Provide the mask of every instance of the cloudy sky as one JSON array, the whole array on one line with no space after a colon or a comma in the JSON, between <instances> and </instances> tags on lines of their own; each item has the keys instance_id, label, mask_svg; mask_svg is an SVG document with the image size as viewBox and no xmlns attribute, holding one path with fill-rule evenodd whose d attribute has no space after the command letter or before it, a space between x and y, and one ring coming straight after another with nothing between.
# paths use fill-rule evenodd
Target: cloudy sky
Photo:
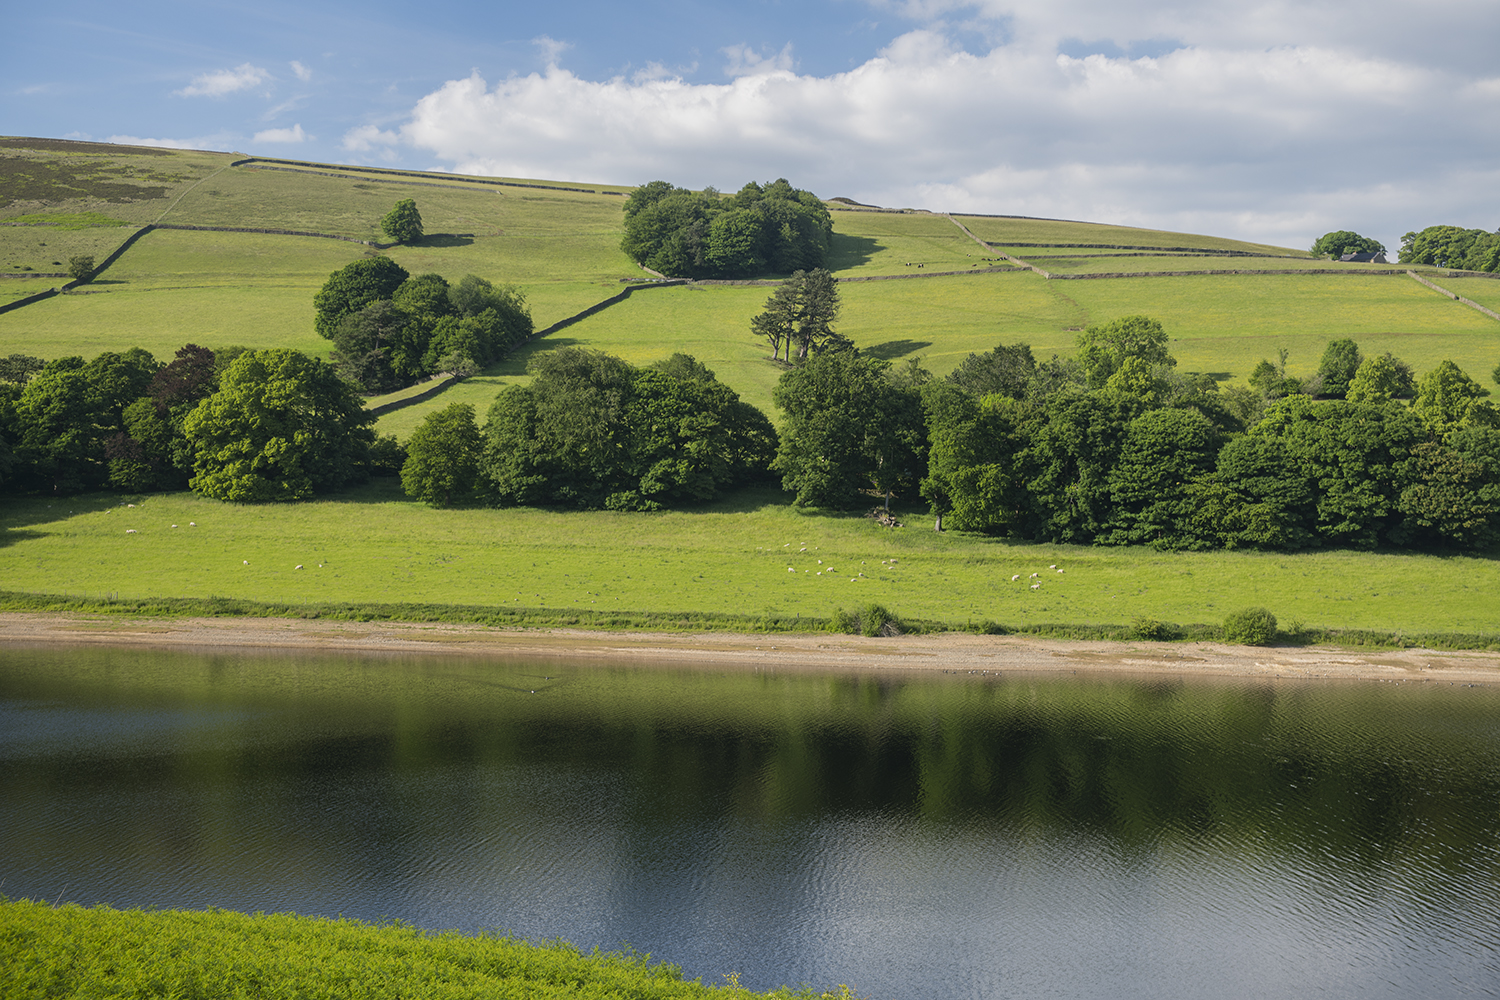
<instances>
[{"instance_id":1,"label":"cloudy sky","mask_svg":"<svg viewBox=\"0 0 1500 1000\"><path fill-rule=\"evenodd\" d=\"M1397 248L1402 233L1435 223L1500 228L1500 2L1489 0L779 0L526 3L429 0L426 4L195 0L74 0L62 5L28 4L7 12L7 56L0 64L0 133L190 146L329 161L618 184L660 179L728 190L781 176L818 193L885 205L1093 220L1217 234L1301 247L1331 229L1353 229Z\"/></svg>"}]
</instances>

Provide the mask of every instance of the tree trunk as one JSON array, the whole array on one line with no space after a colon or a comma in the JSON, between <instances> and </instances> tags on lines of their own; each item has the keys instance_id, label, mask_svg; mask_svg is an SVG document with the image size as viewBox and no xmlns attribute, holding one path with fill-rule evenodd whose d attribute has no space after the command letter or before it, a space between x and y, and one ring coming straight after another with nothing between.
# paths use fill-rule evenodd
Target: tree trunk
<instances>
[{"instance_id":1,"label":"tree trunk","mask_svg":"<svg viewBox=\"0 0 1500 1000\"><path fill-rule=\"evenodd\" d=\"M943 520L943 515L940 511L935 514L935 521L934 532L942 532L943 530L942 524Z\"/></svg>"}]
</instances>

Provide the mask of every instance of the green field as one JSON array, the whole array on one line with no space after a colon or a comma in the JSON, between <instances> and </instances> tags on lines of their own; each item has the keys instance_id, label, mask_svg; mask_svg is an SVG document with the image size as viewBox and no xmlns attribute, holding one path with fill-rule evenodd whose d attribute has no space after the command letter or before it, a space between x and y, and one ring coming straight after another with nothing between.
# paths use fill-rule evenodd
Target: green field
<instances>
[{"instance_id":1,"label":"green field","mask_svg":"<svg viewBox=\"0 0 1500 1000\"><path fill-rule=\"evenodd\" d=\"M1443 288L1495 311L1500 312L1500 279L1473 277L1449 277L1438 274L1427 278Z\"/></svg>"},{"instance_id":2,"label":"green field","mask_svg":"<svg viewBox=\"0 0 1500 1000\"><path fill-rule=\"evenodd\" d=\"M1179 254L1175 255L1126 256L1104 251L1088 254L1060 254L1056 251L1033 253L1022 248L1010 252L1015 256L1052 274L1091 274L1192 271L1197 272L1234 270L1243 271L1327 270L1337 266L1326 260L1298 258ZM1405 269L1363 264L1336 265L1352 275L1392 272L1404 275Z\"/></svg>"},{"instance_id":3,"label":"green field","mask_svg":"<svg viewBox=\"0 0 1500 1000\"><path fill-rule=\"evenodd\" d=\"M403 499L394 480L381 480L345 496L291 505L240 506L179 494L130 498L96 495L64 500L11 500L0 520L8 543L0 551L0 590L130 598L210 595L273 602L420 602L594 611L650 611L826 617L836 609L877 601L903 616L955 623L990 619L1014 627L1046 622L1128 624L1136 615L1183 623L1216 623L1238 607L1264 604L1285 623L1296 618L1318 627L1423 632L1493 632L1500 566L1494 559L1334 552L1295 555L1237 552L1184 553L1025 543L933 531L924 515L902 530L883 529L865 518L795 512L775 489L743 492L705 509L647 514L563 513L529 509L435 511ZM1041 573L1041 590L1028 589L1032 572Z\"/></svg>"},{"instance_id":4,"label":"green field","mask_svg":"<svg viewBox=\"0 0 1500 1000\"><path fill-rule=\"evenodd\" d=\"M1151 247L1188 247L1261 253L1310 255L1298 250L1209 236L1074 221L974 216L955 214L956 218L978 237L998 246L1014 243L1080 243Z\"/></svg>"}]
</instances>

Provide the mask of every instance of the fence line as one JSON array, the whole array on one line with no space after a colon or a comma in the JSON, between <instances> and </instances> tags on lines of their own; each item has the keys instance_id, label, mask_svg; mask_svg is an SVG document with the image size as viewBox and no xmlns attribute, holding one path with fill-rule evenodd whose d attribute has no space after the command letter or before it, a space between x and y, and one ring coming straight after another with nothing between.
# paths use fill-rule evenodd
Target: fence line
<instances>
[{"instance_id":1,"label":"fence line","mask_svg":"<svg viewBox=\"0 0 1500 1000\"><path fill-rule=\"evenodd\" d=\"M1412 271L1406 271L1408 275L1420 283L1436 291L1478 311L1496 320L1500 320L1500 313L1479 304L1450 291L1424 278Z\"/></svg>"}]
</instances>

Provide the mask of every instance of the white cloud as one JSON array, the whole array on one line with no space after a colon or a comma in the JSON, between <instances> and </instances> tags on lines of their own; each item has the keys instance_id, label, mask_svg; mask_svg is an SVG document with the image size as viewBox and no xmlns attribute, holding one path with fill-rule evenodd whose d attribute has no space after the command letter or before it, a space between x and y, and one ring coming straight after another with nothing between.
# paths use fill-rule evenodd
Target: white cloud
<instances>
[{"instance_id":1,"label":"white cloud","mask_svg":"<svg viewBox=\"0 0 1500 1000\"><path fill-rule=\"evenodd\" d=\"M1500 110L1492 69L1475 74L1334 44L1173 44L1154 57L1060 55L1055 45L1014 40L975 54L957 45L954 34L940 26L909 31L860 67L830 76L798 75L788 47L772 57L730 48L730 81L704 85L653 72L601 81L584 80L550 60L546 71L488 83L477 73L448 83L419 100L398 133L365 126L344 136L346 150L415 146L462 172L629 184L662 177L684 185L735 188L747 180L785 176L820 193L891 205L1076 218L1212 232L1301 247L1330 228L1357 228L1394 247L1400 233L1443 217L1489 229L1500 222L1500 188L1486 181L1500 157ZM1164 16L1143 23L1153 36L1193 38L1197 22L1230 17L1231 4L1210 2L1205 15L1188 6L1157 5ZM1113 18L1103 0L1061 0L1070 9L1096 8ZM1269 17L1281 8L1261 2L1250 13Z\"/></svg>"},{"instance_id":2,"label":"white cloud","mask_svg":"<svg viewBox=\"0 0 1500 1000\"><path fill-rule=\"evenodd\" d=\"M179 96L205 96L218 97L260 85L271 78L268 72L247 62L232 69L215 71L195 77L189 86L173 93Z\"/></svg>"},{"instance_id":3,"label":"white cloud","mask_svg":"<svg viewBox=\"0 0 1500 1000\"><path fill-rule=\"evenodd\" d=\"M300 62L294 60L289 63L297 79L303 82L307 82L311 80L312 76L312 71Z\"/></svg>"},{"instance_id":4,"label":"white cloud","mask_svg":"<svg viewBox=\"0 0 1500 1000\"><path fill-rule=\"evenodd\" d=\"M340 145L347 151L366 152L381 147L391 147L402 141L398 132L384 131L373 125L362 125L354 128L345 133Z\"/></svg>"},{"instance_id":5,"label":"white cloud","mask_svg":"<svg viewBox=\"0 0 1500 1000\"><path fill-rule=\"evenodd\" d=\"M257 144L292 144L301 143L313 138L306 134L299 123L290 128L279 128L264 130L254 134L252 141Z\"/></svg>"},{"instance_id":6,"label":"white cloud","mask_svg":"<svg viewBox=\"0 0 1500 1000\"><path fill-rule=\"evenodd\" d=\"M160 147L164 148L181 149L226 150L239 138L226 132L208 136L183 139L138 137L130 135L111 135L104 141L117 144Z\"/></svg>"},{"instance_id":7,"label":"white cloud","mask_svg":"<svg viewBox=\"0 0 1500 1000\"><path fill-rule=\"evenodd\" d=\"M561 54L574 46L570 43L559 41L544 35L532 40L532 44L536 46L542 55L545 64L549 67L557 65Z\"/></svg>"},{"instance_id":8,"label":"white cloud","mask_svg":"<svg viewBox=\"0 0 1500 1000\"><path fill-rule=\"evenodd\" d=\"M762 75L778 72L789 72L793 70L792 44L788 42L779 53L766 57L744 45L738 45L727 47L721 50L729 61L723 69L726 76L735 77L754 75Z\"/></svg>"}]
</instances>

